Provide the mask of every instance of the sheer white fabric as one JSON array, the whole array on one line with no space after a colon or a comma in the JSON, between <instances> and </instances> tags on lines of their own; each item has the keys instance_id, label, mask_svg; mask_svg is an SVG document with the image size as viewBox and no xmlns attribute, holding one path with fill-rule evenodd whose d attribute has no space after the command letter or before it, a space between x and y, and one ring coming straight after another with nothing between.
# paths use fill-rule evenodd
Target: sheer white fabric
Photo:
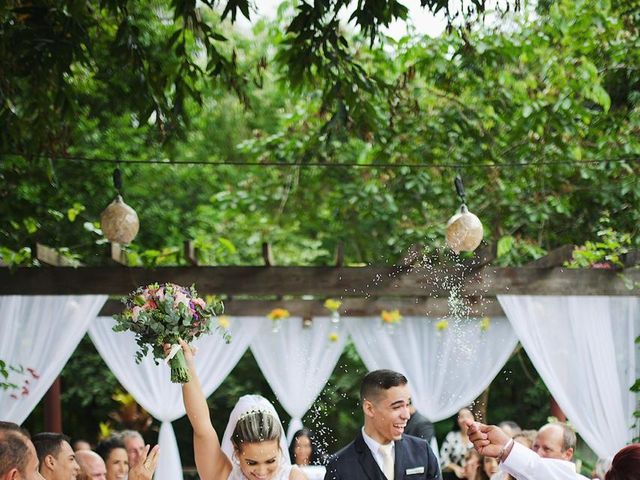
<instances>
[{"instance_id":1,"label":"sheer white fabric","mask_svg":"<svg viewBox=\"0 0 640 480\"><path fill-rule=\"evenodd\" d=\"M261 411L272 415L280 426L280 450L281 454L277 479L279 479L282 474L287 476L282 478L288 478L291 464L288 453L287 442L284 433L284 429L276 410L270 402L265 398L259 395L244 395L239 399L231 413L222 439L221 448L226 455L232 461L233 469L228 480L239 479L244 479L235 455L234 454L234 448L231 439L237 423L242 416L250 412Z\"/></svg>"},{"instance_id":2,"label":"sheer white fabric","mask_svg":"<svg viewBox=\"0 0 640 480\"><path fill-rule=\"evenodd\" d=\"M130 332L117 333L112 330L115 321L109 317L100 317L90 326L89 333L98 351L116 377L127 391L155 418L162 422L159 440L161 451L155 480L171 480L182 479L182 469L178 450L171 422L185 414L180 385L170 383L170 368L163 363L156 365L149 354L140 365L135 363L135 353L137 349L134 334ZM258 322L264 320L260 318L230 318L231 343L227 345L217 332L204 336L195 341L193 345L197 347L196 367L205 396L209 396L227 376L246 350L257 329Z\"/></svg>"},{"instance_id":3,"label":"sheer white fabric","mask_svg":"<svg viewBox=\"0 0 640 480\"><path fill-rule=\"evenodd\" d=\"M291 439L294 433L302 427L302 417L309 409L326 384L344 348L347 335L343 322L333 325L328 317L315 317L310 327L304 327L301 318L291 318L283 320L279 332L273 332L271 322L264 322L260 332L251 343L251 349L261 370L282 406L292 418L287 431L287 439ZM330 339L331 332L337 334L337 339Z\"/></svg>"},{"instance_id":4,"label":"sheer white fabric","mask_svg":"<svg viewBox=\"0 0 640 480\"><path fill-rule=\"evenodd\" d=\"M25 379L29 380L28 392L0 390L0 419L21 424L28 416L42 398L61 371L87 330L89 323L95 319L107 298L105 295L76 295L72 296L0 296L0 357L10 365L33 369L38 378L27 371L23 375L11 371L8 381L22 386Z\"/></svg>"},{"instance_id":5,"label":"sheer white fabric","mask_svg":"<svg viewBox=\"0 0 640 480\"><path fill-rule=\"evenodd\" d=\"M516 336L505 317L492 317L486 331L482 330L479 319L450 320L447 328L441 331L436 328L437 319L421 317L404 317L399 325L394 325L392 335L378 317L368 318L349 318L348 328L357 350L369 370L388 368L404 374L408 379L414 403L418 411L434 422L447 418L469 404L488 386L512 353L517 341Z\"/></svg>"},{"instance_id":6,"label":"sheer white fabric","mask_svg":"<svg viewBox=\"0 0 640 480\"><path fill-rule=\"evenodd\" d=\"M633 438L630 427L633 423L632 413L636 407L637 397L629 389L639 374L634 340L640 333L640 299L635 297L573 296L529 296L505 295L498 298L528 355L553 396L579 433L600 458L612 455Z\"/></svg>"}]
</instances>

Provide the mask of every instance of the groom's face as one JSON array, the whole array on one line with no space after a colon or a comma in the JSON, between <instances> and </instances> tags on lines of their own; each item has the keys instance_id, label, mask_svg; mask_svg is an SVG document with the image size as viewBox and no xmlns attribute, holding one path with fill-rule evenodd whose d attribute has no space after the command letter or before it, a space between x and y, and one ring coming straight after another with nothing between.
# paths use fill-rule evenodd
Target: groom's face
<instances>
[{"instance_id":1,"label":"groom's face","mask_svg":"<svg viewBox=\"0 0 640 480\"><path fill-rule=\"evenodd\" d=\"M385 444L392 441L401 439L403 433L410 416L409 408L411 404L411 399L408 385L401 385L380 391L371 401L365 400L363 407L366 418L365 430L372 438L380 443Z\"/></svg>"}]
</instances>

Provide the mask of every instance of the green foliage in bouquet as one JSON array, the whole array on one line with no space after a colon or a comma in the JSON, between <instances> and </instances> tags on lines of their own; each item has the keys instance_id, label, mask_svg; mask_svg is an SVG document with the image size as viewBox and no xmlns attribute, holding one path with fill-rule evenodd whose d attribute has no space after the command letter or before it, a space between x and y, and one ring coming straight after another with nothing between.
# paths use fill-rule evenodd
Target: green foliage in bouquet
<instances>
[{"instance_id":1,"label":"green foliage in bouquet","mask_svg":"<svg viewBox=\"0 0 640 480\"><path fill-rule=\"evenodd\" d=\"M211 298L208 303L198 295L193 285L188 288L169 283L164 284L153 284L139 288L122 300L126 307L121 314L114 315L116 323L112 329L117 332L131 331L135 333L136 343L140 347L136 354L136 362L140 363L150 350L156 363L165 358L164 344L177 345L179 338L189 343L201 335L211 332L212 324L211 319L223 312L223 305L221 301ZM182 350L179 350L169 363L171 368L171 381L175 383L186 383L191 379ZM230 342L229 332L217 325L216 330L220 331L225 341Z\"/></svg>"}]
</instances>

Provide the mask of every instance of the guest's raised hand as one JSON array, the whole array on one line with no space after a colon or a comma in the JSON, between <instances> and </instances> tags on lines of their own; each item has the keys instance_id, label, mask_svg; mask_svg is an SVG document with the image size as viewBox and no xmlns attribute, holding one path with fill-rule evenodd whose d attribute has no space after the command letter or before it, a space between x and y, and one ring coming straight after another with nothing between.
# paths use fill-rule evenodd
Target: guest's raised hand
<instances>
[{"instance_id":1,"label":"guest's raised hand","mask_svg":"<svg viewBox=\"0 0 640 480\"><path fill-rule=\"evenodd\" d=\"M473 442L475 448L481 455L498 458L504 453L504 447L509 443L510 437L500 428L496 426L483 424L479 422L467 422L469 439Z\"/></svg>"},{"instance_id":2,"label":"guest's raised hand","mask_svg":"<svg viewBox=\"0 0 640 480\"><path fill-rule=\"evenodd\" d=\"M159 445L154 446L149 454L150 445L146 445L141 454L139 463L128 472L128 480L151 480L156 469L159 455Z\"/></svg>"}]
</instances>

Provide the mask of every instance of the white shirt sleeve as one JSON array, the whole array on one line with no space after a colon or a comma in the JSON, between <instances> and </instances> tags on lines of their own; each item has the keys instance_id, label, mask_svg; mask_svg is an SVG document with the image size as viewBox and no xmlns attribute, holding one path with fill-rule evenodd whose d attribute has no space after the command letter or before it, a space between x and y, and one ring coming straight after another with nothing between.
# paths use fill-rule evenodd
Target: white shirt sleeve
<instances>
[{"instance_id":1,"label":"white shirt sleeve","mask_svg":"<svg viewBox=\"0 0 640 480\"><path fill-rule=\"evenodd\" d=\"M543 458L537 455L535 452L516 442L507 458L501 465L501 470L505 471L518 480L576 480L585 478L577 473L574 464L568 461L562 460Z\"/></svg>"}]
</instances>

